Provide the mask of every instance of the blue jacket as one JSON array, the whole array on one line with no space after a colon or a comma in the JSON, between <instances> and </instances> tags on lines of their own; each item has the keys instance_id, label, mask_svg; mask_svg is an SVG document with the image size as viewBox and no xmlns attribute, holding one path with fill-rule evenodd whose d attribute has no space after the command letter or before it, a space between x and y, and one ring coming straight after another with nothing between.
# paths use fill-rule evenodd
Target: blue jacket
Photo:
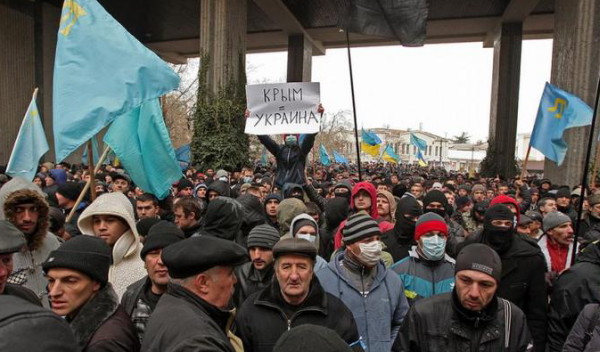
<instances>
[{"instance_id":1,"label":"blue jacket","mask_svg":"<svg viewBox=\"0 0 600 352\"><path fill-rule=\"evenodd\" d=\"M376 276L366 297L361 294L344 275L344 270L341 266L341 262L344 256L344 252L340 252L326 267L316 273L321 284L326 291L344 302L352 312L362 339L366 343L368 352L389 352L398 333L402 322L409 308L405 295L402 282L395 273L387 269L381 260L378 265Z\"/></svg>"},{"instance_id":2,"label":"blue jacket","mask_svg":"<svg viewBox=\"0 0 600 352\"><path fill-rule=\"evenodd\" d=\"M451 292L454 287L454 260L448 256L436 263L429 263L421 259L416 252L415 247L409 252L409 256L395 263L390 269L398 275L404 284L405 294L408 299L411 306L416 301L420 299L443 293Z\"/></svg>"}]
</instances>

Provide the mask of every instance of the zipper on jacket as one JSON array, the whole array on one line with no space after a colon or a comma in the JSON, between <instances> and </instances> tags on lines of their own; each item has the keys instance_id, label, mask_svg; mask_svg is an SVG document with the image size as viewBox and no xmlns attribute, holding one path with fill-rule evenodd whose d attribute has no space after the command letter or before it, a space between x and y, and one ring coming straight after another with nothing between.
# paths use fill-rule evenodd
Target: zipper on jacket
<instances>
[{"instance_id":1,"label":"zipper on jacket","mask_svg":"<svg viewBox=\"0 0 600 352\"><path fill-rule=\"evenodd\" d=\"M365 294L364 279L364 270L365 270L364 266L361 266L361 282L363 301L363 306L364 310L365 322L369 322L368 321L367 298L367 294ZM368 323L366 325L366 336L367 346L370 346L369 329Z\"/></svg>"}]
</instances>

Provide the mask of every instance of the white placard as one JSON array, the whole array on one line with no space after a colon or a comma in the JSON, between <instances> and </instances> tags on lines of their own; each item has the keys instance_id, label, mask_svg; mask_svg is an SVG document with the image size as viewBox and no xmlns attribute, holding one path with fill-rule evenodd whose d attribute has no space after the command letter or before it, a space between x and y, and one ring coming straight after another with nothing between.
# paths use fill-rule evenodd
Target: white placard
<instances>
[{"instance_id":1,"label":"white placard","mask_svg":"<svg viewBox=\"0 0 600 352\"><path fill-rule=\"evenodd\" d=\"M311 133L319 132L321 114L317 111L320 103L320 84L312 82L304 82L300 83L285 83L250 85L246 85L247 105L250 115L246 120L245 133L257 135Z\"/></svg>"}]
</instances>

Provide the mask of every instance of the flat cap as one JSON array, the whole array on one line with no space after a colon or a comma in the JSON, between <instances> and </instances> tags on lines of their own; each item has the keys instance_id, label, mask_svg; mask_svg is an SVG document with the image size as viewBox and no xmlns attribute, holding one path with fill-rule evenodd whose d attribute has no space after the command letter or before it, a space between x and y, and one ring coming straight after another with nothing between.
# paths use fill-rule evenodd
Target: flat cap
<instances>
[{"instance_id":1,"label":"flat cap","mask_svg":"<svg viewBox=\"0 0 600 352\"><path fill-rule=\"evenodd\" d=\"M313 259L315 261L317 253L316 247L308 241L304 239L294 238L286 238L279 241L273 248L273 256L277 258L283 255L289 254L305 256Z\"/></svg>"},{"instance_id":2,"label":"flat cap","mask_svg":"<svg viewBox=\"0 0 600 352\"><path fill-rule=\"evenodd\" d=\"M236 266L249 261L249 259L245 249L239 245L231 241L208 235L203 235L198 237L191 237L187 239L176 242L163 249L161 257L168 269L169 273L172 278L185 278L196 275L216 266Z\"/></svg>"},{"instance_id":3,"label":"flat cap","mask_svg":"<svg viewBox=\"0 0 600 352\"><path fill-rule=\"evenodd\" d=\"M0 220L0 254L7 254L16 252L20 251L22 247L26 244L26 240L23 233L18 229L10 222L5 220Z\"/></svg>"}]
</instances>

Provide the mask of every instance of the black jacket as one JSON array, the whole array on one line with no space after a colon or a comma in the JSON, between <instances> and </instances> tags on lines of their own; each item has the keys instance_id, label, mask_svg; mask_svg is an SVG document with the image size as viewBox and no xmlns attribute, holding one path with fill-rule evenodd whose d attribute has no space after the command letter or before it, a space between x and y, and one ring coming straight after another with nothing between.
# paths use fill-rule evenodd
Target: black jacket
<instances>
[{"instance_id":1,"label":"black jacket","mask_svg":"<svg viewBox=\"0 0 600 352\"><path fill-rule=\"evenodd\" d=\"M268 285L271 281L274 275L273 264L266 268L260 271L255 269L252 262L249 262L234 268L237 280L233 297L233 302L236 307L240 307L247 298L254 293L259 291Z\"/></svg>"},{"instance_id":2,"label":"black jacket","mask_svg":"<svg viewBox=\"0 0 600 352\"><path fill-rule=\"evenodd\" d=\"M548 316L548 342L550 351L561 351L564 343L579 314L588 303L600 303L600 241L596 241L591 243L582 250L577 259L577 263L560 275L555 283L554 290L551 297L550 309Z\"/></svg>"},{"instance_id":3,"label":"black jacket","mask_svg":"<svg viewBox=\"0 0 600 352\"><path fill-rule=\"evenodd\" d=\"M250 296L240 308L236 318L235 331L242 340L245 352L271 352L279 337L286 331L297 326L305 324L312 324L327 327L337 332L340 337L350 345L356 343L355 350L362 351L359 342L359 334L352 313L340 300L324 291L317 278L313 276L310 291L304 303L288 318L285 313L283 307L285 303L280 291L280 287L276 279L272 280L271 284L264 289Z\"/></svg>"},{"instance_id":4,"label":"black jacket","mask_svg":"<svg viewBox=\"0 0 600 352\"><path fill-rule=\"evenodd\" d=\"M242 205L243 215L241 229L238 233L238 237L234 241L244 247L247 247L247 238L250 232L254 227L265 223L266 216L264 207L259 198L251 194L245 194L235 199Z\"/></svg>"},{"instance_id":5,"label":"black jacket","mask_svg":"<svg viewBox=\"0 0 600 352\"><path fill-rule=\"evenodd\" d=\"M6 283L3 294L15 296L23 299L29 302L38 306L42 306L40 300L34 292L27 288L23 286L14 284Z\"/></svg>"},{"instance_id":6,"label":"black jacket","mask_svg":"<svg viewBox=\"0 0 600 352\"><path fill-rule=\"evenodd\" d=\"M279 145L267 135L259 135L258 139L266 148L270 153L276 157L277 169L274 184L277 188L281 189L285 183L294 183L302 185L306 184L305 171L306 159L315 142L316 133L314 134L306 134L300 144L292 146L284 145Z\"/></svg>"},{"instance_id":7,"label":"black jacket","mask_svg":"<svg viewBox=\"0 0 600 352\"><path fill-rule=\"evenodd\" d=\"M408 314L403 323L402 327L392 351L418 352L423 351L433 352L442 351L446 352L471 351L507 352L526 351L531 340L523 312L513 304L509 302L512 317L510 327L509 348L505 349L506 334L505 327L505 301L495 298L481 314L477 315L468 312L462 308L454 292L434 296L417 301Z\"/></svg>"},{"instance_id":8,"label":"black jacket","mask_svg":"<svg viewBox=\"0 0 600 352\"><path fill-rule=\"evenodd\" d=\"M161 298L148 323L141 351L171 352L180 351L216 351L235 352L227 336L227 323L230 316L230 312L219 309L206 302L190 291L179 285L170 283L166 292Z\"/></svg>"},{"instance_id":9,"label":"black jacket","mask_svg":"<svg viewBox=\"0 0 600 352\"><path fill-rule=\"evenodd\" d=\"M381 240L386 245L386 251L392 255L394 263L408 256L412 246L416 244L414 239L415 223L414 221L409 221L404 215L408 215L417 217L423 214L422 208L416 199L411 196L404 196L400 201L396 210L395 215L396 222L393 229L383 233Z\"/></svg>"},{"instance_id":10,"label":"black jacket","mask_svg":"<svg viewBox=\"0 0 600 352\"><path fill-rule=\"evenodd\" d=\"M496 293L499 297L506 299L517 305L525 314L533 338L536 351L544 351L546 342L547 320L547 294L545 281L546 263L544 257L536 243L522 239L521 237L513 234L513 240L508 250L500 255L502 263L502 273L501 280ZM473 243L483 243L483 233L470 235L463 243L467 245Z\"/></svg>"},{"instance_id":11,"label":"black jacket","mask_svg":"<svg viewBox=\"0 0 600 352\"><path fill-rule=\"evenodd\" d=\"M130 316L135 308L138 300L139 300L147 284L151 284L148 276L146 276L139 280L128 286L126 290L121 299L121 305L127 314Z\"/></svg>"},{"instance_id":12,"label":"black jacket","mask_svg":"<svg viewBox=\"0 0 600 352\"><path fill-rule=\"evenodd\" d=\"M568 336L562 351L567 352L587 352L600 351L600 304L587 304L578 317Z\"/></svg>"}]
</instances>

